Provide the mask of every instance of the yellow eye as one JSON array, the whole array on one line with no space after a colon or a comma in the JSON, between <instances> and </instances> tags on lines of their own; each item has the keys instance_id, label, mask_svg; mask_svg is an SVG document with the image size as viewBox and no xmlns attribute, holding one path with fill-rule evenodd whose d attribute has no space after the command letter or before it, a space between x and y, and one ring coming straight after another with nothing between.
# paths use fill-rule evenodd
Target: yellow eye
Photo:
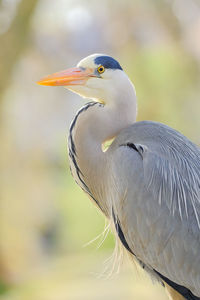
<instances>
[{"instance_id":1,"label":"yellow eye","mask_svg":"<svg viewBox=\"0 0 200 300\"><path fill-rule=\"evenodd\" d=\"M104 66L102 65L100 65L97 69L98 73L102 74L105 70Z\"/></svg>"}]
</instances>

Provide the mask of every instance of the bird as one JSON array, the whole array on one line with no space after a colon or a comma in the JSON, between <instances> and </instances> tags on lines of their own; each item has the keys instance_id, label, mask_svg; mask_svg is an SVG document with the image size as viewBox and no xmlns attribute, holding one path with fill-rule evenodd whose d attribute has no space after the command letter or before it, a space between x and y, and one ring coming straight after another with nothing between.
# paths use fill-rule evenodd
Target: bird
<instances>
[{"instance_id":1,"label":"bird","mask_svg":"<svg viewBox=\"0 0 200 300\"><path fill-rule=\"evenodd\" d=\"M89 100L77 113L72 122L69 130L68 149L71 173L77 183L113 225L113 229L122 247L152 277L159 281L167 290L169 299L178 300L182 299L193 300L200 300L200 148L178 131L164 124L153 121L136 121L137 113L137 103L135 87L117 60L107 54L92 54L80 61L75 67L49 75L41 79L38 84L48 86L63 86L73 92ZM110 146L104 148L106 141L110 141Z\"/></svg>"}]
</instances>

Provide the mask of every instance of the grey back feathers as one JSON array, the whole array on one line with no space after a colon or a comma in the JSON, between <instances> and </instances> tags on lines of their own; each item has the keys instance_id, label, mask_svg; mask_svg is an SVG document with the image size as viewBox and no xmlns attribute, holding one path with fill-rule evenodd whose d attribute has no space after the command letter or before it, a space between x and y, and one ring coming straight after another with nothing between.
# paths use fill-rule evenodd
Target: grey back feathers
<instances>
[{"instance_id":1,"label":"grey back feathers","mask_svg":"<svg viewBox=\"0 0 200 300\"><path fill-rule=\"evenodd\" d=\"M147 189L151 189L155 197L157 199L160 206L163 200L173 216L176 212L180 219L185 219L190 225L193 224L193 231L195 232L200 230L200 148L198 147L181 134L173 129L161 123L144 121L142 122L138 122L123 131L116 139L113 146L129 143L134 143L142 157L144 163L146 184Z\"/></svg>"},{"instance_id":2,"label":"grey back feathers","mask_svg":"<svg viewBox=\"0 0 200 300\"><path fill-rule=\"evenodd\" d=\"M200 147L198 147L177 131L165 125L155 122L144 121L135 123L121 132L116 138L108 151L113 158L111 165L113 180L118 188L117 193L119 197L113 196L114 214L119 225L117 227L119 236L126 249L136 256L137 260L143 263L144 268L153 272L175 289L187 299L200 299L200 274L199 270L200 260ZM188 290L188 286L193 286L193 291Z\"/></svg>"}]
</instances>

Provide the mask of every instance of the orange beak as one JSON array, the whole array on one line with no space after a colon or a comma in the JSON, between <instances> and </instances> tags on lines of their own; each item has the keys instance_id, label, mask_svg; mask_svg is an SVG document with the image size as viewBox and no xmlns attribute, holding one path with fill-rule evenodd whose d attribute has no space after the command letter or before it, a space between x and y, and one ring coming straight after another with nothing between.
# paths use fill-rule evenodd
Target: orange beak
<instances>
[{"instance_id":1,"label":"orange beak","mask_svg":"<svg viewBox=\"0 0 200 300\"><path fill-rule=\"evenodd\" d=\"M84 68L74 67L76 68L72 68L62 71L52 74L44 78L37 82L39 85L52 86L65 86L80 85L84 85L89 78L92 77L96 77L94 74L93 70L88 68Z\"/></svg>"}]
</instances>

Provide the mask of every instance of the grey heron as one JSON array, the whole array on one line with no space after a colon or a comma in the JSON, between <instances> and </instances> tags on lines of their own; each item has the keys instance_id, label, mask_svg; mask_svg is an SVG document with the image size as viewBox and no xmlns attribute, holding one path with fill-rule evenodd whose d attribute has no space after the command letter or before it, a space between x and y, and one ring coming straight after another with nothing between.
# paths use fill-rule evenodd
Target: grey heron
<instances>
[{"instance_id":1,"label":"grey heron","mask_svg":"<svg viewBox=\"0 0 200 300\"><path fill-rule=\"evenodd\" d=\"M63 86L85 98L93 100L80 109L71 124L69 136L69 160L72 174L78 184L89 196L109 220L114 223L114 228L123 246L130 254L150 275L156 278L168 289L170 299L177 299L200 300L200 148L177 131L161 123L150 121L136 122L137 109L135 88L118 62L111 57L103 54L93 54L80 61L76 67L47 76L38 82L42 85L53 86ZM102 151L102 145L109 139L115 139L106 151Z\"/></svg>"}]
</instances>

